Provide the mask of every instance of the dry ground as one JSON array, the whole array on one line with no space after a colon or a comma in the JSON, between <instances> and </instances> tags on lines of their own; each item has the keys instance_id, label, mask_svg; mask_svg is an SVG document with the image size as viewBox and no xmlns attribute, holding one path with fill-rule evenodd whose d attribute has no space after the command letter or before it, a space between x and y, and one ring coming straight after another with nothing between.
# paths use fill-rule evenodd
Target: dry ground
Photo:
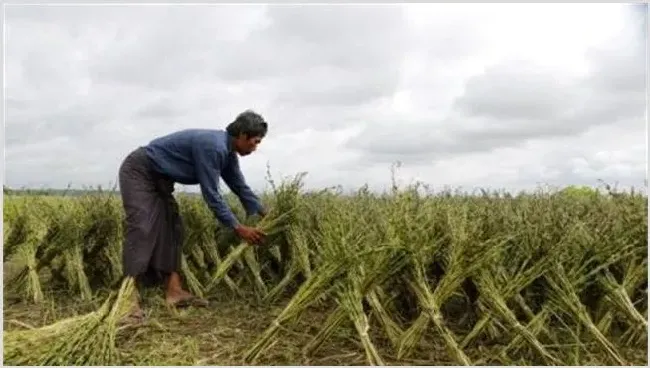
<instances>
[{"instance_id":1,"label":"dry ground","mask_svg":"<svg viewBox=\"0 0 650 368\"><path fill-rule=\"evenodd\" d=\"M209 308L176 309L167 307L164 303L161 290L150 289L144 296L144 304L148 320L142 325L122 330L118 346L123 355L122 365L243 365L241 358L246 351L273 321L286 304L286 300L273 305L261 305L253 298L235 298L227 293L211 298ZM349 325L339 329L313 355L303 356L302 349L319 331L333 307L310 308L299 320L295 326L280 333L277 342L253 365L367 365L364 349L358 340L356 331ZM8 293L6 288L3 296L4 330L42 326L76 314L86 313L98 308L104 299L100 297L90 301L82 301L77 298L71 298L65 291L45 290L48 301L37 305L23 301ZM378 336L374 336L370 335L387 365L456 365L446 352L444 341L433 333L429 335L410 359L397 360L389 342ZM528 365L536 363L524 357L516 361L505 361L494 358L504 345L482 346L465 351L475 365ZM647 366L647 350L620 351L628 361L640 366ZM581 353L571 365L603 365L602 355ZM5 263L4 280L11 274L12 265ZM459 326L451 326L452 330L463 333ZM562 350L574 348L566 345Z\"/></svg>"},{"instance_id":2,"label":"dry ground","mask_svg":"<svg viewBox=\"0 0 650 368\"><path fill-rule=\"evenodd\" d=\"M161 297L150 292L146 296L147 321L142 325L124 330L119 346L124 355L123 365L241 365L243 352L251 346L259 335L266 329L281 310L281 306L259 306L253 301L233 300L226 297L211 300L211 305L207 308L172 309L165 306ZM317 333L317 328L327 316L319 310L313 310L302 317L298 326L290 330L284 330L275 344L256 364L269 365L366 365L364 350L355 338L353 330L346 329L339 332L310 357L303 356L300 349ZM78 313L86 313L97 307L100 300L84 302L69 299L66 304L64 297L53 295L53 301L40 305L21 302L7 294L4 299L4 329L23 328L27 326L41 326ZM386 364L407 365L443 365L452 364L441 346L431 346L418 353L418 359L394 361L385 353Z\"/></svg>"},{"instance_id":3,"label":"dry ground","mask_svg":"<svg viewBox=\"0 0 650 368\"><path fill-rule=\"evenodd\" d=\"M226 296L211 300L211 306L205 309L191 308L183 310L171 309L165 306L161 297L151 292L146 295L147 323L123 331L119 346L124 354L122 365L242 365L241 357L281 310L281 306L266 306L256 305L255 301L233 300ZM366 365L365 354L352 329L341 329L314 354L306 358L300 351L311 339L326 316L325 312L315 309L302 316L298 325L290 330L284 330L273 347L266 352L256 364L267 365ZM87 312L97 307L99 300L83 302L54 295L52 301L38 306L17 301L8 294L4 299L4 329L12 329L43 325L74 314ZM387 365L454 365L447 355L442 342L432 337L425 346L421 346L412 359L397 361L387 342L374 339ZM485 346L466 353L477 364L507 364L487 358L499 350L499 346ZM628 351L625 357L640 365L646 365L647 360L646 351ZM582 364L600 365L598 357L594 356ZM530 364L524 360L510 364Z\"/></svg>"}]
</instances>

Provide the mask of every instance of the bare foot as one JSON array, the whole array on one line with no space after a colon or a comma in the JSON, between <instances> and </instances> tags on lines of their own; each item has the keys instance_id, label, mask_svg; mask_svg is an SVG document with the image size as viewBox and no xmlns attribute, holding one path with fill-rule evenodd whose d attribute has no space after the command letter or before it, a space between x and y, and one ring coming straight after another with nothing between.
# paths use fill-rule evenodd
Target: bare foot
<instances>
[{"instance_id":1,"label":"bare foot","mask_svg":"<svg viewBox=\"0 0 650 368\"><path fill-rule=\"evenodd\" d=\"M169 305L177 307L198 306L202 307L207 306L208 302L206 300L196 297L190 293L182 289L177 291L168 291L166 294L166 301Z\"/></svg>"},{"instance_id":2,"label":"bare foot","mask_svg":"<svg viewBox=\"0 0 650 368\"><path fill-rule=\"evenodd\" d=\"M132 309L129 314L125 316L121 319L120 324L125 325L137 325L143 323L145 318L144 313L140 307L136 305Z\"/></svg>"}]
</instances>

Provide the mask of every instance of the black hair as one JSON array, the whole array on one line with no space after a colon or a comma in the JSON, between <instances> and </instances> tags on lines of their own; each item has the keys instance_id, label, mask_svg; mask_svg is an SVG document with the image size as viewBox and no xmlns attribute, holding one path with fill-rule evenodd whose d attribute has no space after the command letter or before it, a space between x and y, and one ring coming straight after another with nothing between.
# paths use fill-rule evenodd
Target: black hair
<instances>
[{"instance_id":1,"label":"black hair","mask_svg":"<svg viewBox=\"0 0 650 368\"><path fill-rule=\"evenodd\" d=\"M261 115L251 110L246 110L238 115L234 121L227 126L226 130L231 137L238 137L243 133L247 138L258 137L264 138L268 130L268 125Z\"/></svg>"}]
</instances>

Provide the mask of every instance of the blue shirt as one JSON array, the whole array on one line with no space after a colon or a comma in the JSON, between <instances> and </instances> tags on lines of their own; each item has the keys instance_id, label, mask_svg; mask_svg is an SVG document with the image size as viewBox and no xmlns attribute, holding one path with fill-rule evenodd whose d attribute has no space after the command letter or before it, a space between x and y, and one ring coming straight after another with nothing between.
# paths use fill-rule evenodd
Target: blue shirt
<instances>
[{"instance_id":1,"label":"blue shirt","mask_svg":"<svg viewBox=\"0 0 650 368\"><path fill-rule=\"evenodd\" d=\"M151 160L156 171L167 176L176 182L188 185L200 185L202 196L219 221L232 229L239 223L219 191L219 177L222 177L227 185L239 198L248 215L259 213L262 207L258 198L246 183L240 168L237 153L232 150L229 136L225 130L194 129L187 129L152 140L145 148L148 156Z\"/></svg>"}]
</instances>

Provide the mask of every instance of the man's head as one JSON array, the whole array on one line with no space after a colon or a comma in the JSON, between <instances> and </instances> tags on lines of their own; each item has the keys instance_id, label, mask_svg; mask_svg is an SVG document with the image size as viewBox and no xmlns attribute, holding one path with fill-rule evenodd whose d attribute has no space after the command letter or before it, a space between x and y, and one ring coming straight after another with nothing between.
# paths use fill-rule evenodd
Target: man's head
<instances>
[{"instance_id":1,"label":"man's head","mask_svg":"<svg viewBox=\"0 0 650 368\"><path fill-rule=\"evenodd\" d=\"M227 126L226 131L232 139L233 149L235 151L241 156L245 156L255 151L258 145L266 135L268 130L268 125L261 116L251 110L247 110L240 114L239 114L235 120Z\"/></svg>"}]
</instances>

